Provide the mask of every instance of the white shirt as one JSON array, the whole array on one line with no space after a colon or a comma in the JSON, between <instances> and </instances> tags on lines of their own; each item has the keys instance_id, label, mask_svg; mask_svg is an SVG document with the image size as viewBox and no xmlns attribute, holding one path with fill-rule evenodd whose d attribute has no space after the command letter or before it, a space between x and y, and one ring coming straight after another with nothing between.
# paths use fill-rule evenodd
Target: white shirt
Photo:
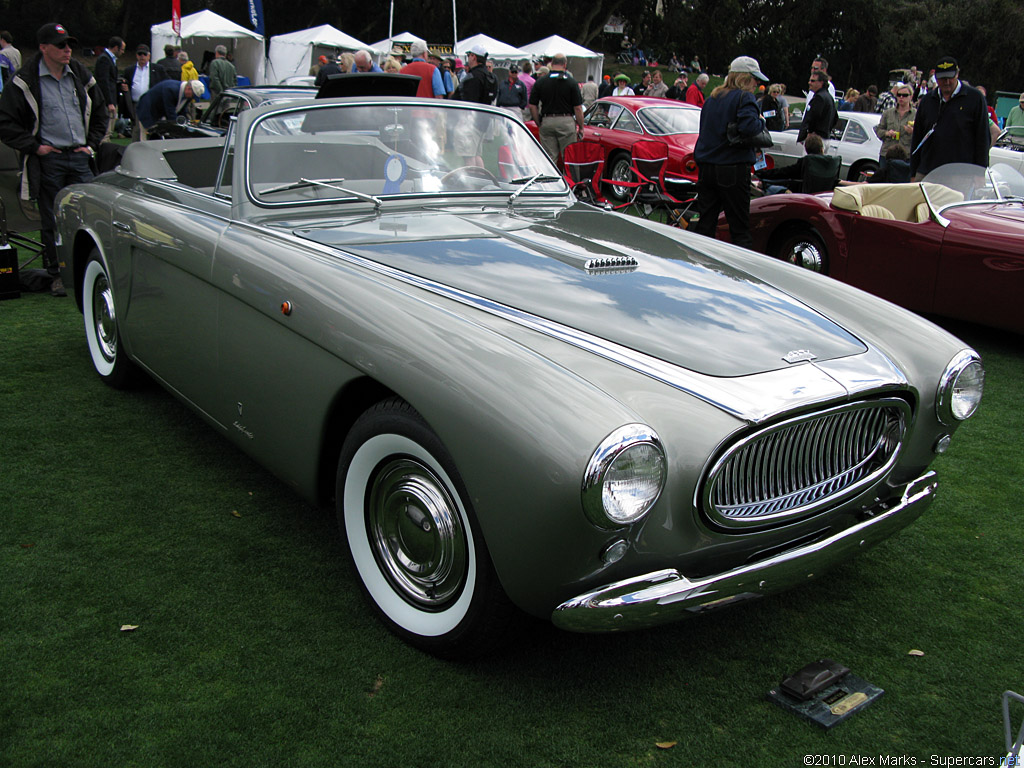
<instances>
[{"instance_id":1,"label":"white shirt","mask_svg":"<svg viewBox=\"0 0 1024 768\"><path fill-rule=\"evenodd\" d=\"M143 67L137 64L133 81L131 87L131 97L133 102L137 103L141 97L150 87L150 83L151 63Z\"/></svg>"}]
</instances>

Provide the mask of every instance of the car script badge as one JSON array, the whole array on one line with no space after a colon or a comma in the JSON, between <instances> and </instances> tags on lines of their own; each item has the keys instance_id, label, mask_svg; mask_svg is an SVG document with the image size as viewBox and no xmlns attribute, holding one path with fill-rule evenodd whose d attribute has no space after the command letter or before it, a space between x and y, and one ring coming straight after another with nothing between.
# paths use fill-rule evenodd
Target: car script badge
<instances>
[{"instance_id":1,"label":"car script badge","mask_svg":"<svg viewBox=\"0 0 1024 768\"><path fill-rule=\"evenodd\" d=\"M803 349L801 350L793 350L784 355L782 359L789 364L794 364L800 362L806 362L814 360L817 356L809 350Z\"/></svg>"}]
</instances>

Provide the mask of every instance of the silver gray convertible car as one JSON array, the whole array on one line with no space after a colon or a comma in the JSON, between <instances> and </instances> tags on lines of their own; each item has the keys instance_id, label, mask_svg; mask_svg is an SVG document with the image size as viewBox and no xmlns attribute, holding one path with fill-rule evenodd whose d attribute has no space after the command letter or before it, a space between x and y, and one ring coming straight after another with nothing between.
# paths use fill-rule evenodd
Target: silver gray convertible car
<instances>
[{"instance_id":1,"label":"silver gray convertible car","mask_svg":"<svg viewBox=\"0 0 1024 768\"><path fill-rule=\"evenodd\" d=\"M906 526L929 505L937 485L929 465L980 401L984 373L977 353L926 320L841 283L736 247L578 202L524 125L501 110L460 103L374 97L272 105L244 111L223 138L132 144L119 169L63 191L59 199L60 260L82 311L93 367L111 386L127 386L144 371L314 504L335 500L339 523L367 599L391 629L421 648L448 655L476 652L504 633L516 607L571 631L608 631L657 625L801 584Z\"/></svg>"}]
</instances>

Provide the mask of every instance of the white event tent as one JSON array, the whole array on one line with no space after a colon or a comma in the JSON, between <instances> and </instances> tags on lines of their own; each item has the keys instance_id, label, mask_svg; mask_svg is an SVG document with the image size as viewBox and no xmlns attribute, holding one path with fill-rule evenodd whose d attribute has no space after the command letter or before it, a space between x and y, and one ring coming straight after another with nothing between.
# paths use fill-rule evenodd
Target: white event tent
<instances>
[{"instance_id":1,"label":"white event tent","mask_svg":"<svg viewBox=\"0 0 1024 768\"><path fill-rule=\"evenodd\" d=\"M515 62L530 57L525 51L483 34L478 34L455 43L456 55L460 57L465 61L465 57L470 48L480 44L487 51L488 59L494 61L496 65Z\"/></svg>"},{"instance_id":2,"label":"white event tent","mask_svg":"<svg viewBox=\"0 0 1024 768\"><path fill-rule=\"evenodd\" d=\"M407 31L395 35L390 38L386 38L373 44L373 48L380 52L381 58L390 55L392 48L396 45L406 49L414 42L421 42L426 44L425 40Z\"/></svg>"},{"instance_id":3,"label":"white event tent","mask_svg":"<svg viewBox=\"0 0 1024 768\"><path fill-rule=\"evenodd\" d=\"M266 78L269 83L278 83L291 76L307 76L311 67L321 54L335 53L339 50L348 51L368 50L372 54L376 54L374 48L328 24L308 29L271 37Z\"/></svg>"},{"instance_id":4,"label":"white event tent","mask_svg":"<svg viewBox=\"0 0 1024 768\"><path fill-rule=\"evenodd\" d=\"M603 54L593 52L558 35L554 35L520 47L533 58L550 57L558 53L564 53L568 58L568 68L576 80L581 83L586 81L588 76L593 76L595 81L600 85L603 69Z\"/></svg>"},{"instance_id":5,"label":"white event tent","mask_svg":"<svg viewBox=\"0 0 1024 768\"><path fill-rule=\"evenodd\" d=\"M194 63L197 69L201 68L205 51L214 51L215 45L224 44L233 53L234 61L238 74L249 78L253 85L265 84L265 46L264 37L229 20L209 10L204 10L181 17L181 46ZM171 21L151 26L151 48L154 61L163 58L163 47L168 44L179 45L179 39L173 29Z\"/></svg>"}]
</instances>

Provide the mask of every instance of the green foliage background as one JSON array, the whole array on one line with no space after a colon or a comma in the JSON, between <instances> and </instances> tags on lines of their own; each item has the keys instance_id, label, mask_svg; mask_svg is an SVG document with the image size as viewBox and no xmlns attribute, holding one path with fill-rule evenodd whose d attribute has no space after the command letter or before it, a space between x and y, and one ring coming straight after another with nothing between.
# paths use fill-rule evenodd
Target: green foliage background
<instances>
[{"instance_id":1,"label":"green foliage background","mask_svg":"<svg viewBox=\"0 0 1024 768\"><path fill-rule=\"evenodd\" d=\"M536 0L529 3L457 2L459 39L481 32L518 46L556 33L599 51L617 53L622 36L602 33L604 24L612 14L626 21L626 32L663 59L674 51L687 62L695 52L712 72L723 72L731 59L740 54L754 55L772 80L787 83L793 93L803 90L810 61L818 53L829 59L831 73L841 86L865 87L869 83L885 84L889 68L914 65L928 70L941 55L951 54L959 57L964 76L973 83L986 85L991 95L996 90L1020 91L1024 84L1021 47L1015 44L1014 31L1024 28L1024 4L1016 0L839 0ZM60 20L88 47L104 43L110 35L119 34L132 44L150 40L149 27L170 19L171 0L40 0L28 4L19 0L0 0L0 24L12 31L23 50L34 47L34 30L47 21ZM339 3L328 0L263 0L267 37L328 23L368 43L387 37L390 2ZM394 0L394 32L409 30L433 42L451 42L453 34L452 0ZM246 0L181 0L182 15L208 8L242 25L249 26Z\"/></svg>"}]
</instances>

